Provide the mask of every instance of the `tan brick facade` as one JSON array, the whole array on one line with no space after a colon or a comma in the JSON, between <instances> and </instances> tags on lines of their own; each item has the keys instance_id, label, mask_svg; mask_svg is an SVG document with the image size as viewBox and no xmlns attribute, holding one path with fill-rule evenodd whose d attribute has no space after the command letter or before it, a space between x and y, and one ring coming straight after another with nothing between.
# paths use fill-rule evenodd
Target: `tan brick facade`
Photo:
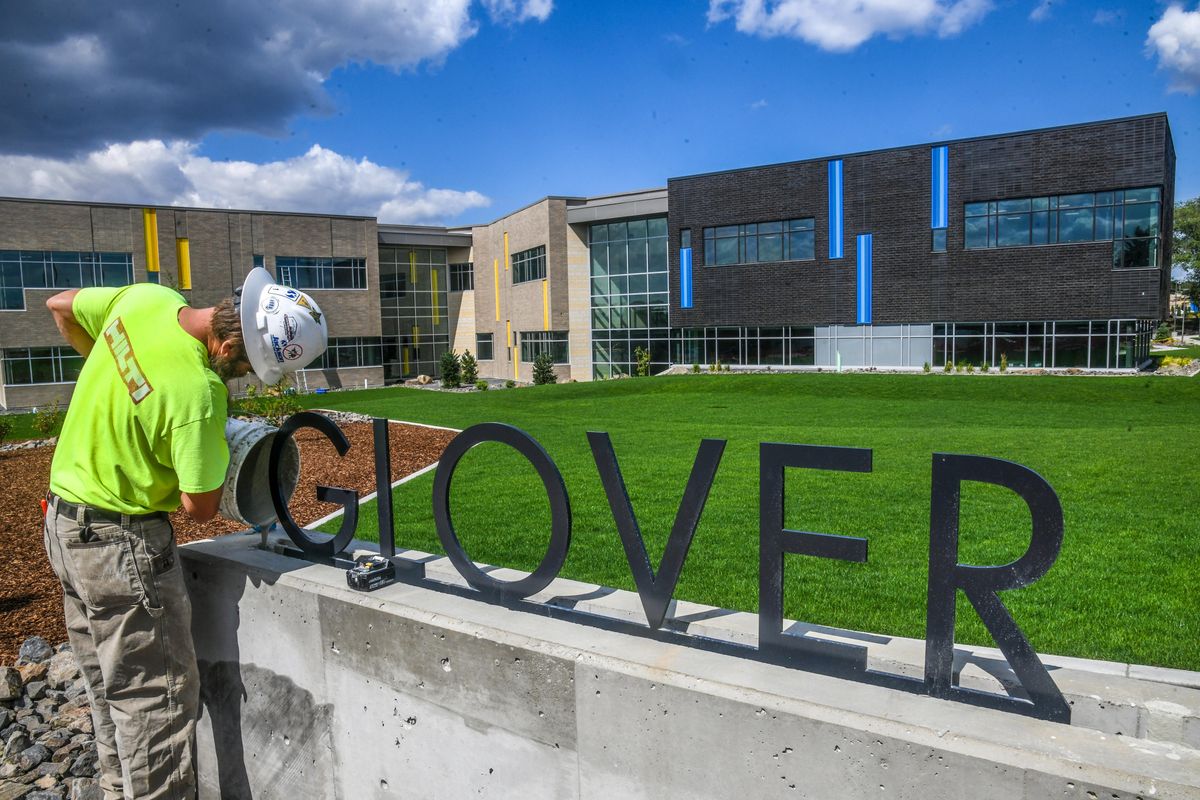
<instances>
[{"instance_id":1,"label":"tan brick facade","mask_svg":"<svg viewBox=\"0 0 1200 800\"><path fill-rule=\"evenodd\" d=\"M180 289L193 307L213 306L238 288L252 267L255 254L263 256L267 267L273 271L275 256L336 257L365 258L368 285L362 290L309 290L327 315L331 337L378 337L381 331L378 280L377 224L374 218L153 207L156 212L158 253L161 283ZM0 201L0 250L111 252L132 253L134 282L147 281L144 207L6 199ZM64 346L44 302L59 289L26 289L24 310L0 311L0 349ZM0 407L21 408L69 398L73 383L5 387ZM326 377L318 374L309 380L320 385L361 386L365 376L373 386L382 384L382 369L359 368ZM191 290L180 286L177 240L187 239L190 252Z\"/></svg>"}]
</instances>

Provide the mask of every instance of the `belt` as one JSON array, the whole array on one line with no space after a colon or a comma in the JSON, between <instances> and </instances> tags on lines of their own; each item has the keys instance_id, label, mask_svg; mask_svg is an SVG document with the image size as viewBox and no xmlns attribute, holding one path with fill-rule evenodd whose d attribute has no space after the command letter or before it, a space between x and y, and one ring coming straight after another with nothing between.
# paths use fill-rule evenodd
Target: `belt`
<instances>
[{"instance_id":1,"label":"belt","mask_svg":"<svg viewBox=\"0 0 1200 800\"><path fill-rule=\"evenodd\" d=\"M143 521L155 519L167 519L166 512L159 511L142 514L127 514L120 512L68 501L50 491L47 495L47 503L56 510L57 514L73 518L79 519L83 522L100 520L112 522L119 525L124 525L131 521Z\"/></svg>"}]
</instances>

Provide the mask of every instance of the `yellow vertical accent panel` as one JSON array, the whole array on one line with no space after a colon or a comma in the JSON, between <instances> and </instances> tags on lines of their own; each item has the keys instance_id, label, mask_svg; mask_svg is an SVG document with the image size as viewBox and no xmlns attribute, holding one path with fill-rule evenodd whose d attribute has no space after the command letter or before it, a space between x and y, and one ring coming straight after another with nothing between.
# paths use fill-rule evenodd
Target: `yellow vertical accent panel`
<instances>
[{"instance_id":1,"label":"yellow vertical accent panel","mask_svg":"<svg viewBox=\"0 0 1200 800\"><path fill-rule=\"evenodd\" d=\"M433 324L440 324L440 314L438 294L439 294L438 275L438 271L435 266L431 271L432 310Z\"/></svg>"},{"instance_id":2,"label":"yellow vertical accent panel","mask_svg":"<svg viewBox=\"0 0 1200 800\"><path fill-rule=\"evenodd\" d=\"M505 265L506 271L510 270L511 263L509 249L509 237L507 232L504 232L503 237Z\"/></svg>"},{"instance_id":3,"label":"yellow vertical accent panel","mask_svg":"<svg viewBox=\"0 0 1200 800\"><path fill-rule=\"evenodd\" d=\"M518 360L514 357L513 364L514 369L513 378L515 380L519 380L519 364Z\"/></svg>"},{"instance_id":4,"label":"yellow vertical accent panel","mask_svg":"<svg viewBox=\"0 0 1200 800\"><path fill-rule=\"evenodd\" d=\"M513 348L513 337L512 333L511 320L506 321L506 347Z\"/></svg>"},{"instance_id":5,"label":"yellow vertical accent panel","mask_svg":"<svg viewBox=\"0 0 1200 800\"><path fill-rule=\"evenodd\" d=\"M415 345L419 344L420 338L420 327L415 324L412 326L413 344Z\"/></svg>"},{"instance_id":6,"label":"yellow vertical accent panel","mask_svg":"<svg viewBox=\"0 0 1200 800\"><path fill-rule=\"evenodd\" d=\"M543 320L543 330L550 331L549 312L548 287L548 280L543 278L542 282Z\"/></svg>"},{"instance_id":7,"label":"yellow vertical accent panel","mask_svg":"<svg viewBox=\"0 0 1200 800\"><path fill-rule=\"evenodd\" d=\"M415 251L410 251L409 255L410 271L410 283L412 287L416 287L418 282L417 280L416 259Z\"/></svg>"},{"instance_id":8,"label":"yellow vertical accent panel","mask_svg":"<svg viewBox=\"0 0 1200 800\"><path fill-rule=\"evenodd\" d=\"M190 260L190 247L188 238L180 238L176 240L176 251L179 289L184 290L190 290L192 287L191 283Z\"/></svg>"},{"instance_id":9,"label":"yellow vertical accent panel","mask_svg":"<svg viewBox=\"0 0 1200 800\"><path fill-rule=\"evenodd\" d=\"M495 321L499 322L501 320L500 311L499 284L498 263L498 259L494 259L493 270L494 268L494 282L495 304Z\"/></svg>"},{"instance_id":10,"label":"yellow vertical accent panel","mask_svg":"<svg viewBox=\"0 0 1200 800\"><path fill-rule=\"evenodd\" d=\"M143 211L145 255L147 272L159 272L157 215L155 209L144 208Z\"/></svg>"}]
</instances>

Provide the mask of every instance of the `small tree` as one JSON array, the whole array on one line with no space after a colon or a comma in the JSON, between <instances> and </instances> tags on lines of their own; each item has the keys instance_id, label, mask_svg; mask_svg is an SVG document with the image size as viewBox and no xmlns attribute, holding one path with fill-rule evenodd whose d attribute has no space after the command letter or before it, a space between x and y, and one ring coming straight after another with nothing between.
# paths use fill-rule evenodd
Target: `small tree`
<instances>
[{"instance_id":1,"label":"small tree","mask_svg":"<svg viewBox=\"0 0 1200 800\"><path fill-rule=\"evenodd\" d=\"M6 420L0 419L0 444L8 437L12 430L12 423Z\"/></svg>"},{"instance_id":2,"label":"small tree","mask_svg":"<svg viewBox=\"0 0 1200 800\"><path fill-rule=\"evenodd\" d=\"M635 375L639 377L645 377L649 376L650 370L650 353L647 349L637 346L634 353L636 362Z\"/></svg>"},{"instance_id":3,"label":"small tree","mask_svg":"<svg viewBox=\"0 0 1200 800\"><path fill-rule=\"evenodd\" d=\"M459 355L454 350L448 350L441 358L440 364L441 370L441 383L444 388L458 388L461 384L461 364Z\"/></svg>"},{"instance_id":4,"label":"small tree","mask_svg":"<svg viewBox=\"0 0 1200 800\"><path fill-rule=\"evenodd\" d=\"M1006 354L1002 354L1000 359L999 370L1001 373L1006 372L1008 367L1008 362Z\"/></svg>"},{"instance_id":5,"label":"small tree","mask_svg":"<svg viewBox=\"0 0 1200 800\"><path fill-rule=\"evenodd\" d=\"M1171 337L1171 332L1169 324L1164 322L1159 325L1153 338L1157 342L1163 342L1168 341Z\"/></svg>"},{"instance_id":6,"label":"small tree","mask_svg":"<svg viewBox=\"0 0 1200 800\"><path fill-rule=\"evenodd\" d=\"M557 382L557 377L553 368L553 362L549 354L545 352L541 352L535 358L533 364L533 383L536 385L552 384Z\"/></svg>"},{"instance_id":7,"label":"small tree","mask_svg":"<svg viewBox=\"0 0 1200 800\"><path fill-rule=\"evenodd\" d=\"M478 379L478 364L476 359L469 350L465 350L460 359L461 371L461 381L462 385L469 386L475 384Z\"/></svg>"}]
</instances>

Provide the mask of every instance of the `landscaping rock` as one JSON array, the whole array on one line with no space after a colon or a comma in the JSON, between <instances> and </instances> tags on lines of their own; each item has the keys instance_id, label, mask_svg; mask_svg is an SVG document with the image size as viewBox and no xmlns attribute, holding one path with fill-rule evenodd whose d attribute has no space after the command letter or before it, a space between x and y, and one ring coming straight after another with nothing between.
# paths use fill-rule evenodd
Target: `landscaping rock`
<instances>
[{"instance_id":1,"label":"landscaping rock","mask_svg":"<svg viewBox=\"0 0 1200 800\"><path fill-rule=\"evenodd\" d=\"M102 800L103 796L98 781L90 778L83 778L71 781L69 791L68 800Z\"/></svg>"},{"instance_id":2,"label":"landscaping rock","mask_svg":"<svg viewBox=\"0 0 1200 800\"><path fill-rule=\"evenodd\" d=\"M23 683L27 685L31 682L44 679L48 669L48 663L34 663L30 664L23 664L16 667L21 676Z\"/></svg>"},{"instance_id":3,"label":"landscaping rock","mask_svg":"<svg viewBox=\"0 0 1200 800\"><path fill-rule=\"evenodd\" d=\"M4 667L0 669L0 701L9 701L14 700L22 696L23 684L22 678L18 670L12 668Z\"/></svg>"},{"instance_id":4,"label":"landscaping rock","mask_svg":"<svg viewBox=\"0 0 1200 800\"><path fill-rule=\"evenodd\" d=\"M98 771L98 760L93 746L90 752L86 752L78 756L71 764L69 770L70 775L81 778L88 778L97 775Z\"/></svg>"},{"instance_id":5,"label":"landscaping rock","mask_svg":"<svg viewBox=\"0 0 1200 800\"><path fill-rule=\"evenodd\" d=\"M34 744L21 752L18 756L15 762L20 769L25 772L29 772L33 770L50 757L50 751L42 745Z\"/></svg>"},{"instance_id":6,"label":"landscaping rock","mask_svg":"<svg viewBox=\"0 0 1200 800\"><path fill-rule=\"evenodd\" d=\"M73 652L65 651L55 654L51 659L47 668L46 680L50 687L57 690L67 689L80 675L78 662Z\"/></svg>"},{"instance_id":7,"label":"landscaping rock","mask_svg":"<svg viewBox=\"0 0 1200 800\"><path fill-rule=\"evenodd\" d=\"M8 781L0 783L0 800L19 800L26 797L31 790L31 787L24 785Z\"/></svg>"},{"instance_id":8,"label":"landscaping rock","mask_svg":"<svg viewBox=\"0 0 1200 800\"><path fill-rule=\"evenodd\" d=\"M63 800L63 795L57 791L35 791L25 796L24 800Z\"/></svg>"},{"instance_id":9,"label":"landscaping rock","mask_svg":"<svg viewBox=\"0 0 1200 800\"><path fill-rule=\"evenodd\" d=\"M39 681L32 681L25 685L25 695L31 700L36 701L42 699L45 693L47 686L46 682L38 680Z\"/></svg>"},{"instance_id":10,"label":"landscaping rock","mask_svg":"<svg viewBox=\"0 0 1200 800\"><path fill-rule=\"evenodd\" d=\"M2 756L4 761L14 761L20 753L32 745L32 741L24 729L20 729L9 737L6 741Z\"/></svg>"},{"instance_id":11,"label":"landscaping rock","mask_svg":"<svg viewBox=\"0 0 1200 800\"><path fill-rule=\"evenodd\" d=\"M37 636L26 639L19 649L17 663L36 663L47 661L54 655L55 651L44 638Z\"/></svg>"}]
</instances>

